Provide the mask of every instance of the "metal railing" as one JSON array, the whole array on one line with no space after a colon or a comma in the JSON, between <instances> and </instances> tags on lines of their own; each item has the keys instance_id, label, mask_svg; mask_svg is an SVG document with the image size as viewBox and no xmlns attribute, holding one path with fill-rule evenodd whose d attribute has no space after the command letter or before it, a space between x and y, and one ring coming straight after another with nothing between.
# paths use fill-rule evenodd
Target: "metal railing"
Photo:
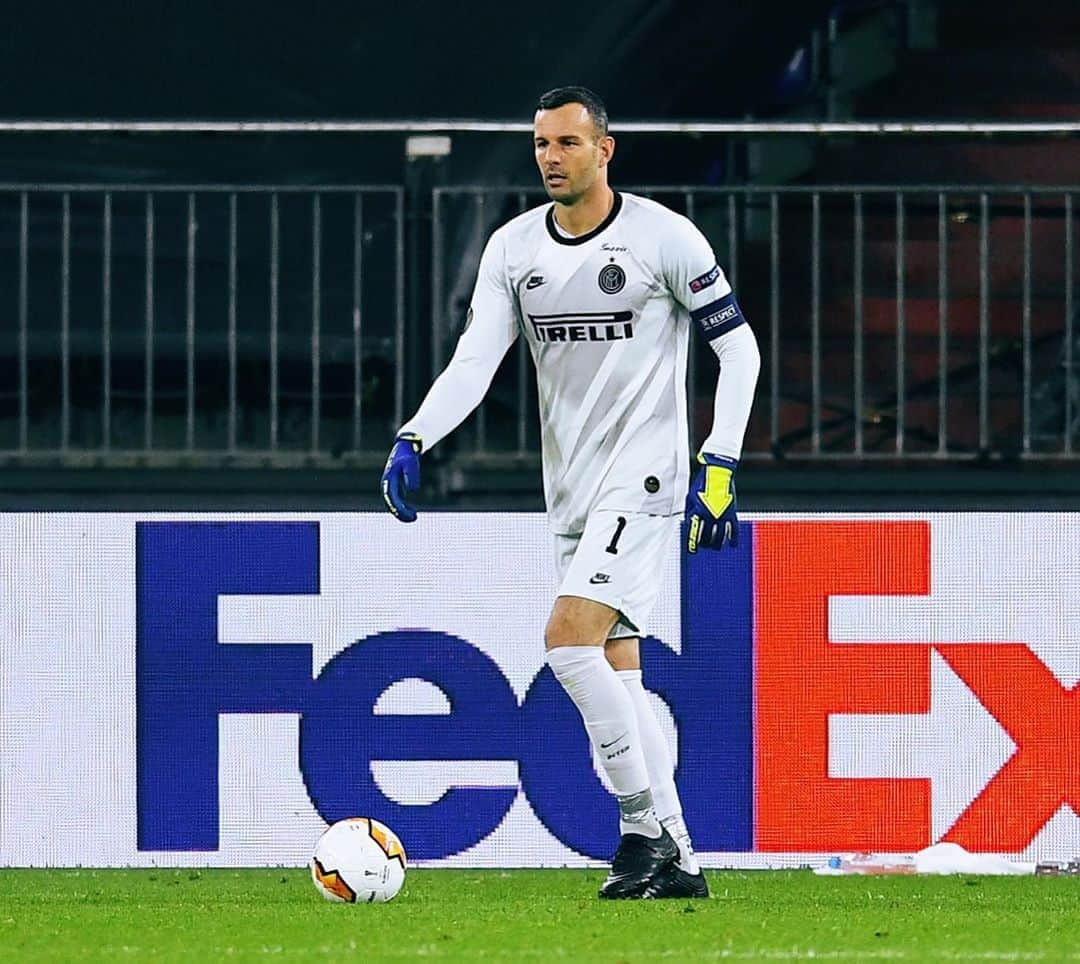
<instances>
[{"instance_id":1,"label":"metal railing","mask_svg":"<svg viewBox=\"0 0 1080 964\"><path fill-rule=\"evenodd\" d=\"M74 464L345 464L377 460L406 412L405 228L402 190L395 187L271 188L0 185L0 233L10 254L0 266L0 292L6 292L0 354L8 373L0 400L0 453L10 461ZM708 235L758 334L765 362L745 452L750 458L972 458L996 452L1031 458L1073 456L1080 430L1080 392L1073 296L1076 261L1074 196L1071 189L918 187L751 188L645 187L637 189L692 217ZM543 198L536 189L442 188L434 191L430 339L420 381L427 382L444 366L466 306L480 250L492 227ZM465 460L534 460L538 449L534 381L523 341L500 370L490 394L452 447ZM697 439L707 431L715 362L699 341L691 356L689 379Z\"/></svg>"},{"instance_id":2,"label":"metal railing","mask_svg":"<svg viewBox=\"0 0 1080 964\"><path fill-rule=\"evenodd\" d=\"M545 197L536 187L440 187L422 197L396 185L288 185L0 184L0 460L9 464L318 465L374 464L447 356L464 315L482 243L497 224ZM709 237L759 337L765 361L745 450L749 458L960 459L1003 453L1032 459L1074 457L1080 425L1075 288L1075 187L921 185L802 187L655 185L637 189L691 216ZM450 133L478 137L530 131L529 123L481 121L0 121L0 135L14 138L41 133L373 134ZM760 137L1076 137L1080 122L1023 123L927 122L625 123L612 126L616 134ZM487 400L438 457L463 462L535 462L538 449L534 386L526 346L518 344L497 376ZM708 428L715 359L696 338L689 374L695 440Z\"/></svg>"},{"instance_id":3,"label":"metal railing","mask_svg":"<svg viewBox=\"0 0 1080 964\"><path fill-rule=\"evenodd\" d=\"M763 369L744 454L750 458L867 459L971 459L997 454L1027 458L1072 457L1080 434L1080 377L1073 291L1076 265L1074 190L1061 188L924 186L738 187L645 186L634 189L692 217L708 236L762 344ZM465 310L481 244L493 227L543 199L535 189L478 186L438 189L434 205L432 376L443 366ZM462 431L458 456L483 462L536 452L535 389L525 344L519 344L496 377L489 397ZM698 338L688 374L696 442L708 432L716 362Z\"/></svg>"},{"instance_id":4,"label":"metal railing","mask_svg":"<svg viewBox=\"0 0 1080 964\"><path fill-rule=\"evenodd\" d=\"M251 120L229 121L201 120L0 120L0 134L78 134L95 133L118 134L210 134L227 135L296 134L420 134L433 133L494 134L517 133L532 134L532 121L462 119L456 120L425 119L364 121L354 120ZM726 121L693 121L623 121L610 124L612 134L780 136L866 135L881 136L1004 136L1036 137L1080 134L1079 121Z\"/></svg>"},{"instance_id":5,"label":"metal railing","mask_svg":"<svg viewBox=\"0 0 1080 964\"><path fill-rule=\"evenodd\" d=\"M185 185L0 185L0 363L6 367L0 395L0 454L10 461L73 464L211 464L340 462L384 443L404 416L401 371L404 347L404 193L398 186L332 185L318 188Z\"/></svg>"}]
</instances>

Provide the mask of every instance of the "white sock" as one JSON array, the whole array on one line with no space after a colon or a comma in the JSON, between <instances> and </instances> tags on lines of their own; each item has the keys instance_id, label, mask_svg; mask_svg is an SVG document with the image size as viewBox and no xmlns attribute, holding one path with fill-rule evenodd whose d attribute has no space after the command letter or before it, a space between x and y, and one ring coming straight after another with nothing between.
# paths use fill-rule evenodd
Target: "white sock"
<instances>
[{"instance_id":1,"label":"white sock","mask_svg":"<svg viewBox=\"0 0 1080 964\"><path fill-rule=\"evenodd\" d=\"M620 802L621 833L631 832L656 837L662 833L650 791L649 773L641 745L634 701L606 659L603 646L559 646L547 651L547 660L554 674L580 712L592 745Z\"/></svg>"},{"instance_id":2,"label":"white sock","mask_svg":"<svg viewBox=\"0 0 1080 964\"><path fill-rule=\"evenodd\" d=\"M678 844L680 853L679 866L687 872L695 875L699 871L674 780L674 767L666 739L650 703L648 695L643 685L641 670L621 670L616 672L633 701L640 738L656 809L661 822Z\"/></svg>"},{"instance_id":3,"label":"white sock","mask_svg":"<svg viewBox=\"0 0 1080 964\"><path fill-rule=\"evenodd\" d=\"M685 821L681 813L664 818L661 822L664 827L674 839L679 849L678 867L692 875L697 875L700 870Z\"/></svg>"}]
</instances>

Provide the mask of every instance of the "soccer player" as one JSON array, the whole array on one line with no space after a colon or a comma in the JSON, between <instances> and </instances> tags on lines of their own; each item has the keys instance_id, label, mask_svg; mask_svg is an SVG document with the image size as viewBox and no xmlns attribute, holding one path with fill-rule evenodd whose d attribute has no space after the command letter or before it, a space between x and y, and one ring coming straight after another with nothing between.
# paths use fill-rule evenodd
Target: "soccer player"
<instances>
[{"instance_id":1,"label":"soccer player","mask_svg":"<svg viewBox=\"0 0 1080 964\"><path fill-rule=\"evenodd\" d=\"M591 744L619 800L621 840L600 893L601 898L707 897L707 884L695 857L674 782L672 758L643 686L638 646L657 596L662 564L686 496L688 551L738 544L734 478L760 364L758 346L708 242L689 220L650 200L611 189L607 172L615 147L602 100L584 87L562 87L541 96L534 118L534 151L550 203L526 212L493 232L483 253L465 330L450 361L413 417L400 428L381 481L388 509L404 523L417 518L405 495L419 486L419 456L453 431L482 400L502 359L519 334L527 339L537 372L545 496L560 584L545 632L546 661L582 716ZM713 427L697 456L698 472L686 495L690 473L685 380L690 324L698 325L719 359Z\"/></svg>"}]
</instances>

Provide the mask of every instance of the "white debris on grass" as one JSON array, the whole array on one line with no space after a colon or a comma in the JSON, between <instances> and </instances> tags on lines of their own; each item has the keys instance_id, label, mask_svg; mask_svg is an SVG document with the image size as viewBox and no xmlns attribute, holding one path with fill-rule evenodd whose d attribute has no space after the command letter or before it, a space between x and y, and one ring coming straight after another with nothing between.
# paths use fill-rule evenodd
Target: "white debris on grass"
<instances>
[{"instance_id":1,"label":"white debris on grass","mask_svg":"<svg viewBox=\"0 0 1080 964\"><path fill-rule=\"evenodd\" d=\"M1033 875L1037 869L1034 862L1014 861L995 854L971 853L956 843L939 843L909 855L857 853L834 857L824 866L815 868L814 873L824 876L912 874Z\"/></svg>"}]
</instances>

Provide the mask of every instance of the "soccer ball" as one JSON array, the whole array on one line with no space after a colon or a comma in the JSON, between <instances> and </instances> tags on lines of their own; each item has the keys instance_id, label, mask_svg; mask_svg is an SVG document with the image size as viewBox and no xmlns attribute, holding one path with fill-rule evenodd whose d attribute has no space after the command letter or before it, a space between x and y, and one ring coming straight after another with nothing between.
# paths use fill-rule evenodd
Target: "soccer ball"
<instances>
[{"instance_id":1,"label":"soccer ball","mask_svg":"<svg viewBox=\"0 0 1080 964\"><path fill-rule=\"evenodd\" d=\"M390 901L400 890L405 879L406 856L399 838L384 824L366 817L354 817L336 822L323 833L316 844L310 867L315 888L329 901L353 903L378 903Z\"/></svg>"}]
</instances>

